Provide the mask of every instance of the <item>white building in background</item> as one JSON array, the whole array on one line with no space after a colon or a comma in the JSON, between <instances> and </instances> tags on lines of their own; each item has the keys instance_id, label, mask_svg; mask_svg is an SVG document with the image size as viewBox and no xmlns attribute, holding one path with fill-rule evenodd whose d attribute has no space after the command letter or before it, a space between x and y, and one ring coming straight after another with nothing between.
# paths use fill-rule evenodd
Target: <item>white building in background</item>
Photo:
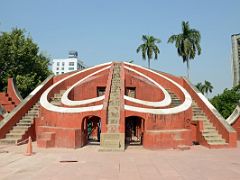
<instances>
[{"instance_id":1,"label":"white building in background","mask_svg":"<svg viewBox=\"0 0 240 180\"><path fill-rule=\"evenodd\" d=\"M77 51L70 51L68 57L69 58L61 59L53 59L52 62L52 70L55 75L57 75L70 72L72 71L85 69L86 67L83 62L78 58L78 54Z\"/></svg>"},{"instance_id":2,"label":"white building in background","mask_svg":"<svg viewBox=\"0 0 240 180\"><path fill-rule=\"evenodd\" d=\"M233 86L235 86L239 84L240 84L240 34L235 34L231 36L232 40L232 65L233 81Z\"/></svg>"}]
</instances>

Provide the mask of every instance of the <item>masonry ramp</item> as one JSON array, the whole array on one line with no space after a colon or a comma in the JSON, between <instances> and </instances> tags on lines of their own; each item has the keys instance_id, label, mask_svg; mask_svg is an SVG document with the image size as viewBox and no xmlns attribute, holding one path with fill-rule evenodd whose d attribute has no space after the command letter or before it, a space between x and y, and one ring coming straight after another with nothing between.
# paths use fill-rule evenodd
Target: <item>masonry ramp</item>
<instances>
[{"instance_id":1,"label":"masonry ramp","mask_svg":"<svg viewBox=\"0 0 240 180\"><path fill-rule=\"evenodd\" d=\"M11 130L6 134L5 138L4 138L0 140L0 144L17 144L24 140L24 139L28 139L27 134L30 128L33 128L34 124L34 121L37 116L38 118L39 110L39 103L36 103L20 120L19 122L15 124Z\"/></svg>"},{"instance_id":2,"label":"masonry ramp","mask_svg":"<svg viewBox=\"0 0 240 180\"><path fill-rule=\"evenodd\" d=\"M191 84L189 80L185 78L183 78L183 82L184 88L188 91L192 98L193 99L192 108L193 117L192 118L193 122L197 122L198 124L202 124L202 128L197 130L200 135L200 138L198 139L199 143L209 148L235 147L237 146L236 142L237 134L236 132L227 122L216 109L208 100L195 86Z\"/></svg>"},{"instance_id":3,"label":"masonry ramp","mask_svg":"<svg viewBox=\"0 0 240 180\"><path fill-rule=\"evenodd\" d=\"M121 83L120 76L121 63L114 63L113 73L112 78L111 84L110 95L108 104L107 117L107 133L102 133L101 136L101 151L120 151L124 150L124 143L121 141L125 141L122 133L119 133L120 119L120 98L121 94L120 81Z\"/></svg>"}]
</instances>

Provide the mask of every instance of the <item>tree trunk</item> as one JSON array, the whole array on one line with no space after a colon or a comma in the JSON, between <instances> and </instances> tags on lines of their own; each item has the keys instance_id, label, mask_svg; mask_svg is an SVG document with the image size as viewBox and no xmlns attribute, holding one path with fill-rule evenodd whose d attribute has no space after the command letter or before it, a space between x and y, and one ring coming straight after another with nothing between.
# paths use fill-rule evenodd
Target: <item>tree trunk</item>
<instances>
[{"instance_id":1,"label":"tree trunk","mask_svg":"<svg viewBox=\"0 0 240 180\"><path fill-rule=\"evenodd\" d=\"M148 69L150 69L150 59L148 57Z\"/></svg>"},{"instance_id":2,"label":"tree trunk","mask_svg":"<svg viewBox=\"0 0 240 180\"><path fill-rule=\"evenodd\" d=\"M187 64L187 78L190 80L189 74L191 73L189 72L190 70L190 66L189 62L190 64L189 60L186 60Z\"/></svg>"}]
</instances>

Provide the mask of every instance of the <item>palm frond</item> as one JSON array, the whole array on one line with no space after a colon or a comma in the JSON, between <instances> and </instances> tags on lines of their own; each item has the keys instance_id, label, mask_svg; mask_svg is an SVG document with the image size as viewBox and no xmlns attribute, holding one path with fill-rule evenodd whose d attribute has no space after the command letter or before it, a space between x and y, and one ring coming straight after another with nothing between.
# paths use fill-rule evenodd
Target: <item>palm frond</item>
<instances>
[{"instance_id":1,"label":"palm frond","mask_svg":"<svg viewBox=\"0 0 240 180\"><path fill-rule=\"evenodd\" d=\"M150 61L152 58L154 52L154 58L157 59L158 55L160 52L159 48L157 47L156 43L160 43L161 41L160 39L153 37L155 36L146 35L142 35L142 40L145 42L139 46L138 47L136 51L138 52L136 53L142 52L142 58L145 60L147 56L149 63L150 66Z\"/></svg>"}]
</instances>

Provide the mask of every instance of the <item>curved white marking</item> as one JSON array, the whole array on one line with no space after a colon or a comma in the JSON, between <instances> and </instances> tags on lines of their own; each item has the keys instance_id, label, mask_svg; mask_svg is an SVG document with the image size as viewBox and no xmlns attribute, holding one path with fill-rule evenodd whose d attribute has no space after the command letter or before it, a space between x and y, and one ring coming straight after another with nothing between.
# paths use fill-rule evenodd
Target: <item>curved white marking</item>
<instances>
[{"instance_id":1,"label":"curved white marking","mask_svg":"<svg viewBox=\"0 0 240 180\"><path fill-rule=\"evenodd\" d=\"M157 109L145 108L135 107L137 106L124 105L124 109L127 110L131 111L147 113L156 114L174 114L185 111L186 110L191 107L192 101L192 99L188 92L182 87L177 83L169 78L161 74L155 72L149 69L144 68L140 66L132 64L125 62L124 63L130 66L134 66L144 70L152 72L152 73L165 79L168 81L169 81L176 86L181 90L185 97L185 98L184 102L180 105L176 107L165 109Z\"/></svg>"},{"instance_id":2,"label":"curved white marking","mask_svg":"<svg viewBox=\"0 0 240 180\"><path fill-rule=\"evenodd\" d=\"M93 76L99 73L108 69L110 69L111 66L108 66L95 72L85 77L74 84L68 89L67 90L63 95L61 99L61 101L64 105L73 106L82 105L91 103L99 101L104 99L105 97L104 95L102 96L97 97L89 99L77 101L73 101L68 98L68 96L71 90L76 86L82 83L86 80L92 76Z\"/></svg>"},{"instance_id":3,"label":"curved white marking","mask_svg":"<svg viewBox=\"0 0 240 180\"><path fill-rule=\"evenodd\" d=\"M34 95L43 87L43 84L41 84L35 88L35 89L29 94L33 96Z\"/></svg>"},{"instance_id":4,"label":"curved white marking","mask_svg":"<svg viewBox=\"0 0 240 180\"><path fill-rule=\"evenodd\" d=\"M164 98L163 100L158 102L154 102L146 101L135 98L134 98L124 95L124 99L125 99L132 102L148 106L157 107L162 107L167 106L171 104L171 98L168 92L159 84L151 78L139 72L138 71L126 66L123 67L145 78L149 81L153 83L155 85L160 89L161 89L164 94Z\"/></svg>"},{"instance_id":5,"label":"curved white marking","mask_svg":"<svg viewBox=\"0 0 240 180\"><path fill-rule=\"evenodd\" d=\"M11 84L12 88L13 86L12 90L13 88L14 93L19 101L21 102L23 100L14 82L13 81L12 79Z\"/></svg>"},{"instance_id":6,"label":"curved white marking","mask_svg":"<svg viewBox=\"0 0 240 180\"><path fill-rule=\"evenodd\" d=\"M226 122L231 125L232 124L239 118L240 114L240 108L237 104L237 106L234 110L232 114L226 119Z\"/></svg>"},{"instance_id":7,"label":"curved white marking","mask_svg":"<svg viewBox=\"0 0 240 180\"><path fill-rule=\"evenodd\" d=\"M102 103L101 105L99 105L86 107L82 107L72 108L62 107L56 106L50 103L47 98L50 91L59 84L68 79L72 77L87 71L93 69L98 68L96 67L101 67L103 66L112 64L112 62L107 62L109 63L106 63L99 65L86 69L83 70L70 75L66 77L49 87L42 95L40 99L40 104L46 109L50 111L65 113L77 113L90 111L94 111L101 110L103 107Z\"/></svg>"}]
</instances>

